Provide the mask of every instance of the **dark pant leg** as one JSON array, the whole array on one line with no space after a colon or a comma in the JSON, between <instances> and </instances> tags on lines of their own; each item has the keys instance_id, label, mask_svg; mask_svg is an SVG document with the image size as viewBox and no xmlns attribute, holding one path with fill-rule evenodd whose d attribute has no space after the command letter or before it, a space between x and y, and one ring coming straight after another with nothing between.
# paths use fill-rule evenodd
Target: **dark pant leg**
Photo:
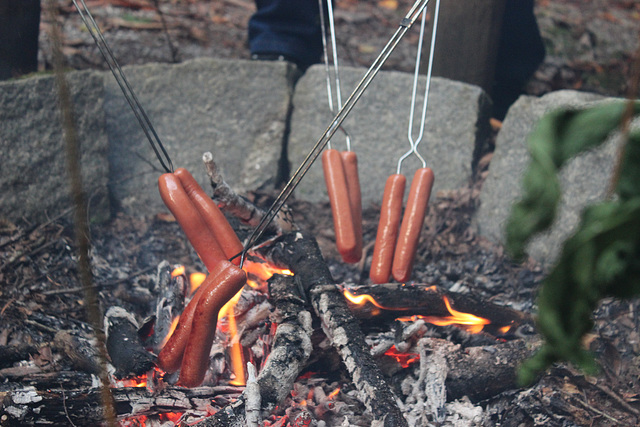
<instances>
[{"instance_id":1,"label":"dark pant leg","mask_svg":"<svg viewBox=\"0 0 640 427\"><path fill-rule=\"evenodd\" d=\"M38 40L40 17L40 0L0 0L0 80L6 79L37 71Z\"/></svg>"},{"instance_id":2,"label":"dark pant leg","mask_svg":"<svg viewBox=\"0 0 640 427\"><path fill-rule=\"evenodd\" d=\"M249 22L249 46L252 54L280 54L294 61L303 68L320 61L322 53L322 44L318 0L256 0L257 11L251 18Z\"/></svg>"},{"instance_id":3,"label":"dark pant leg","mask_svg":"<svg viewBox=\"0 0 640 427\"><path fill-rule=\"evenodd\" d=\"M507 0L504 15L496 66L495 81L492 93L494 104L494 117L502 119L510 106L523 92L524 86L543 61L545 54L545 49L533 10L534 6L534 0Z\"/></svg>"}]
</instances>

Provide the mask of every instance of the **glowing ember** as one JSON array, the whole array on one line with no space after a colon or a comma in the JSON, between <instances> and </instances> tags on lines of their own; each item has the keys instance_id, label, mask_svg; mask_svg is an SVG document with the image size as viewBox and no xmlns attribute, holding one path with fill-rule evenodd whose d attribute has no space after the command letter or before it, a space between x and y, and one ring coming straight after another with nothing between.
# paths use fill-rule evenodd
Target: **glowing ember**
<instances>
[{"instance_id":1,"label":"glowing ember","mask_svg":"<svg viewBox=\"0 0 640 427\"><path fill-rule=\"evenodd\" d=\"M507 334L510 330L512 326L511 325L507 325L507 326L502 327L498 329L499 333L505 335L503 334Z\"/></svg>"},{"instance_id":2,"label":"glowing ember","mask_svg":"<svg viewBox=\"0 0 640 427\"><path fill-rule=\"evenodd\" d=\"M231 385L241 386L246 384L246 378L244 368L243 354L242 347L237 338L237 326L233 309L237 303L241 295L242 290L240 290L234 297L227 302L219 312L218 318L219 322L225 315L228 319L229 334L231 338L230 355L231 365L231 369L235 376L234 380L230 381Z\"/></svg>"},{"instance_id":3,"label":"glowing ember","mask_svg":"<svg viewBox=\"0 0 640 427\"><path fill-rule=\"evenodd\" d=\"M341 389L339 388L338 388L332 392L327 396L329 400L330 399L333 399L339 393Z\"/></svg>"},{"instance_id":4,"label":"glowing ember","mask_svg":"<svg viewBox=\"0 0 640 427\"><path fill-rule=\"evenodd\" d=\"M404 368L406 368L420 359L419 354L415 353L403 353L398 351L394 345L388 350L384 354L388 356L392 357L397 360L400 365Z\"/></svg>"},{"instance_id":5,"label":"glowing ember","mask_svg":"<svg viewBox=\"0 0 640 427\"><path fill-rule=\"evenodd\" d=\"M190 275L190 291L191 293L195 292L204 281L206 278L206 273L196 272Z\"/></svg>"},{"instance_id":6,"label":"glowing ember","mask_svg":"<svg viewBox=\"0 0 640 427\"><path fill-rule=\"evenodd\" d=\"M171 276L175 278L176 277L181 275L185 273L185 267L183 266L178 266L172 271Z\"/></svg>"},{"instance_id":7,"label":"glowing ember","mask_svg":"<svg viewBox=\"0 0 640 427\"><path fill-rule=\"evenodd\" d=\"M121 380L122 386L123 387L146 387L147 385L147 379L146 375L142 375L134 378L125 379Z\"/></svg>"}]
</instances>

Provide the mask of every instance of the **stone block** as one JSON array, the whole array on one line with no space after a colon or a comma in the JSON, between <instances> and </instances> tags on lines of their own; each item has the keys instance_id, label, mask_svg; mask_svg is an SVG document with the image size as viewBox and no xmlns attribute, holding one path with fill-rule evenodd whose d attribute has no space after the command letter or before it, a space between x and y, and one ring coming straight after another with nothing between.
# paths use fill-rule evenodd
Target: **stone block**
<instances>
[{"instance_id":1,"label":"stone block","mask_svg":"<svg viewBox=\"0 0 640 427\"><path fill-rule=\"evenodd\" d=\"M276 180L290 105L294 67L282 62L267 62L197 59L176 65L154 64L125 68L125 73L154 126L175 166L187 168L208 193L210 189L202 161L202 154L207 151L212 152L229 185L238 191L252 190ZM114 79L109 74L106 85L105 106L110 147L111 179L111 193L119 208L130 214L150 215L164 208L157 189L157 178L164 172Z\"/></svg>"},{"instance_id":2,"label":"stone block","mask_svg":"<svg viewBox=\"0 0 640 427\"><path fill-rule=\"evenodd\" d=\"M504 243L504 227L513 203L520 199L522 192L521 188L522 176L529 163L527 139L538 121L545 114L559 108L572 108L583 107L611 100L595 94L564 90L551 93L539 98L524 95L510 108L496 141L496 148L490 165L488 177L483 186L476 221L481 234L497 243ZM603 199L608 188L620 141L619 137L612 136L603 146L580 155L570 161L563 169L560 174L563 196L555 222L549 231L534 238L527 249L531 256L545 265L551 264L558 256L563 242L577 227L582 209L587 205Z\"/></svg>"},{"instance_id":3,"label":"stone block","mask_svg":"<svg viewBox=\"0 0 640 427\"><path fill-rule=\"evenodd\" d=\"M72 207L57 88L53 76L38 76L30 78L0 83L0 150L2 157L0 164L0 186L5 190L0 193L0 215L12 221L24 218L30 221L40 222L57 215ZM94 72L70 72L65 75L70 87L77 128L78 141L80 145L84 190L90 201L89 214L94 219L108 217L109 212L106 194L108 176L107 137L104 126L103 101L103 74Z\"/></svg>"}]
</instances>

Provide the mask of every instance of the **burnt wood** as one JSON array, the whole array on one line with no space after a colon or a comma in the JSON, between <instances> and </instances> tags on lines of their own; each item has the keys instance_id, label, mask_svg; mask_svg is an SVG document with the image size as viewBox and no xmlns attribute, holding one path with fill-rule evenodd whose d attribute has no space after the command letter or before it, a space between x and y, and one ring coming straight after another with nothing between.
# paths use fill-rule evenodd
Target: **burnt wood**
<instances>
[{"instance_id":1,"label":"burnt wood","mask_svg":"<svg viewBox=\"0 0 640 427\"><path fill-rule=\"evenodd\" d=\"M101 403L100 390L94 386L95 379L90 374L74 371L63 371L28 375L20 378L21 387L0 393L3 417L1 426L48 425L63 425L92 426L101 425L104 421L104 410ZM128 387L112 389L118 418L141 416L152 416L165 413L179 413L191 410L207 411L216 397L223 397L227 400L237 397L243 389L231 386L217 387L201 387L189 389L181 387L166 386L161 390L151 391L144 387Z\"/></svg>"},{"instance_id":2,"label":"burnt wood","mask_svg":"<svg viewBox=\"0 0 640 427\"><path fill-rule=\"evenodd\" d=\"M155 357L145 349L138 334L139 327L137 322L133 315L127 312L122 307L111 307L107 312L104 320L106 335L106 346L111 362L116 369L114 376L117 378L142 375L153 368L155 363Z\"/></svg>"},{"instance_id":3,"label":"burnt wood","mask_svg":"<svg viewBox=\"0 0 640 427\"><path fill-rule=\"evenodd\" d=\"M410 285L395 283L377 285L366 285L346 288L355 295L370 295L386 309L380 309L369 303L361 305L348 303L353 313L357 318L365 320L367 324L382 324L387 325L399 317L416 315L446 317L450 315L445 305L443 297L447 297L453 309L491 320L491 324L484 326L483 331L496 337L505 338L514 338L522 325L534 326L533 318L528 314L475 297L471 295L449 292L435 286L423 285L418 284ZM505 332L500 329L510 326L509 330Z\"/></svg>"},{"instance_id":4,"label":"burnt wood","mask_svg":"<svg viewBox=\"0 0 640 427\"><path fill-rule=\"evenodd\" d=\"M288 268L294 272L296 282L310 300L315 312L322 321L323 329L340 355L358 390L360 395L368 410L372 413L375 420L385 426L406 426L406 421L396 403L396 398L385 381L382 373L371 355L370 350L364 339L358 320L353 317L342 294L333 280L316 240L311 236L298 231L281 236L265 249L264 257L277 265Z\"/></svg>"}]
</instances>

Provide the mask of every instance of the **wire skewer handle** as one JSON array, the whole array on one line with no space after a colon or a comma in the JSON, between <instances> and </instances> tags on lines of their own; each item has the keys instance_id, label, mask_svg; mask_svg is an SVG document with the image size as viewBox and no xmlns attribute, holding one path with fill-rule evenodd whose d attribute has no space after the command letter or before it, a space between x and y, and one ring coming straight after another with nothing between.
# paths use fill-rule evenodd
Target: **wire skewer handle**
<instances>
[{"instance_id":1,"label":"wire skewer handle","mask_svg":"<svg viewBox=\"0 0 640 427\"><path fill-rule=\"evenodd\" d=\"M426 7L422 13L422 17L414 74L408 130L407 134L410 145L410 149L399 158L397 166L397 174L401 174L401 167L404 160L413 154L421 161L423 169L426 165L426 161L417 150L418 145L423 140L428 104L428 99L431 81L434 55L439 13L440 0L436 0L434 15L431 41L424 97L420 124L417 137L413 138L414 128L414 124L415 108L420 66L423 46L426 18Z\"/></svg>"}]
</instances>

